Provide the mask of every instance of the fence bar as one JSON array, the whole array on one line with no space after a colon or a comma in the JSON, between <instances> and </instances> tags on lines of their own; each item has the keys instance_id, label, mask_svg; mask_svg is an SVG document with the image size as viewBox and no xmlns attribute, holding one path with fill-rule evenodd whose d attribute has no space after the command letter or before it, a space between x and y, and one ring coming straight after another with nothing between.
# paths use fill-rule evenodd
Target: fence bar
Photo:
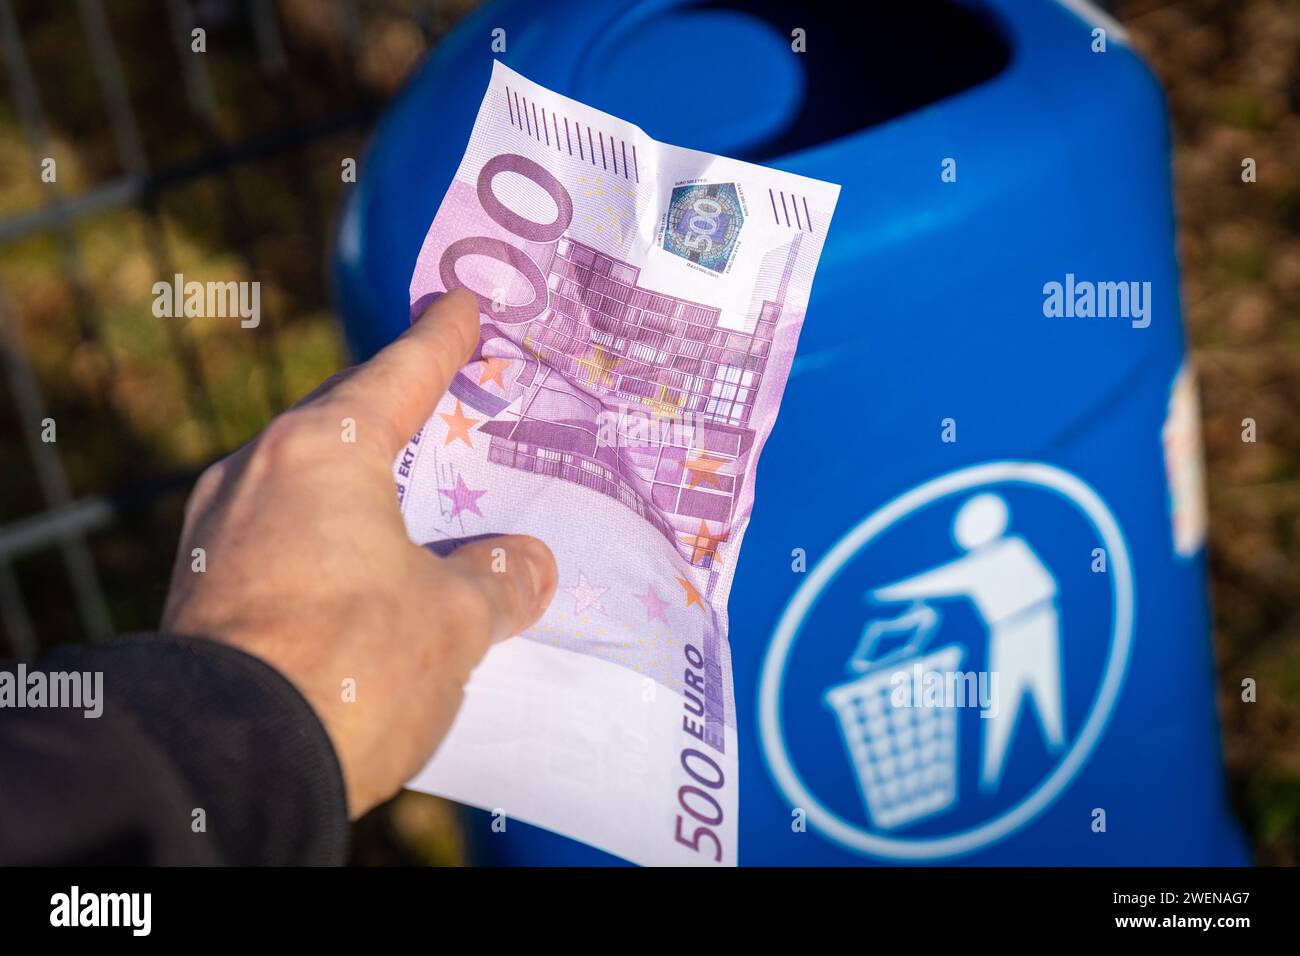
<instances>
[{"instance_id":1,"label":"fence bar","mask_svg":"<svg viewBox=\"0 0 1300 956\"><path fill-rule=\"evenodd\" d=\"M81 219L133 205L164 189L200 179L232 167L262 160L280 153L299 148L302 143L324 138L362 124L373 118L369 109L355 109L323 120L305 122L272 135L257 137L211 153L195 160L158 168L143 176L128 176L89 190L75 197L56 201L34 210L0 221L0 245L10 244L40 233L70 225Z\"/></svg>"},{"instance_id":2,"label":"fence bar","mask_svg":"<svg viewBox=\"0 0 1300 956\"><path fill-rule=\"evenodd\" d=\"M118 153L127 172L139 175L147 171L148 163L138 125L127 93L121 62L112 39L111 29L100 0L79 0L79 9L89 44L96 74L103 92Z\"/></svg>"},{"instance_id":3,"label":"fence bar","mask_svg":"<svg viewBox=\"0 0 1300 956\"><path fill-rule=\"evenodd\" d=\"M47 504L56 507L67 505L72 499L68 480L54 443L43 441L41 423L47 416L36 378L26 358L8 299L0 293L0 349L31 458L36 467L38 481ZM60 547L71 582L79 614L88 636L93 640L111 636L113 626L89 546L83 537L75 536L61 540Z\"/></svg>"},{"instance_id":4,"label":"fence bar","mask_svg":"<svg viewBox=\"0 0 1300 956\"><path fill-rule=\"evenodd\" d=\"M26 553L46 547L53 541L60 542L82 536L111 525L116 516L116 509L107 498L96 496L60 506L0 528L0 562L8 562Z\"/></svg>"},{"instance_id":5,"label":"fence bar","mask_svg":"<svg viewBox=\"0 0 1300 956\"><path fill-rule=\"evenodd\" d=\"M205 135L213 148L220 148L224 143L218 120L218 110L206 64L192 53L190 39L195 22L189 0L168 0L167 7L177 54L193 94L191 98L196 114L203 124ZM232 245L244 258L255 281L259 281L263 272L254 251L251 234L236 185L229 175L223 174L219 178L224 195L221 211ZM274 315L263 315L260 329L265 331L265 351L269 371L265 378L267 401L273 414L285 406L282 364L278 336L278 323Z\"/></svg>"}]
</instances>

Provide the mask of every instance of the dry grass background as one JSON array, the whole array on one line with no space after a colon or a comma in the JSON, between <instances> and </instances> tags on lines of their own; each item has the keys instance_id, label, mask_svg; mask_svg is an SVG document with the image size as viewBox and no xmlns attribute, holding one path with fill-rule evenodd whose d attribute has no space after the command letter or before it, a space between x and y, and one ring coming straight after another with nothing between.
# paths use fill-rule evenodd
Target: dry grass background
<instances>
[{"instance_id":1,"label":"dry grass background","mask_svg":"<svg viewBox=\"0 0 1300 956\"><path fill-rule=\"evenodd\" d=\"M1121 0L1112 6L1164 84L1171 110L1185 314L1201 384L1211 510L1211 564L1224 739L1233 797L1261 863L1300 864L1300 338L1300 0ZM249 335L201 320L186 321L215 401L215 427L203 427L188 405L190 388L148 309L157 268L145 242L149 228L160 229L178 271L196 280L252 277L220 223L228 198L209 178L164 194L153 214L118 210L85 220L75 228L103 341L86 343L59 249L45 236L0 249L0 288L14 303L24 343L59 428L59 447L77 496L132 486L151 474L191 470L254 433L275 407L266 361ZM244 165L234 173L234 191L246 207L267 320L275 324L284 362L278 387L287 399L302 394L346 359L323 268L332 213L341 195L338 157L360 155L365 127L352 127L314 141L297 152ZM394 94L436 37L462 17L473 1L360 0L364 17L354 60L348 59L336 5L325 0L281 0L277 7L289 57L288 81L296 107L308 118ZM61 179L70 195L120 174L72 0L14 0L25 43L44 95ZM116 0L108 6L151 162L161 165L198 154L206 148L186 105L160 2ZM154 626L174 543L182 494L165 494L91 540L116 623L123 630ZM218 132L232 141L284 124L284 100L267 96L257 80L256 57L234 0L202 0L214 46L208 60L219 95ZM458 863L466 853L449 804L406 793L357 824L355 863ZM44 641L82 640L59 558L51 551L28 555L14 567ZM12 101L0 96L0 220L45 199ZM44 507L10 402L0 400L0 523L16 521ZM1238 687L1245 676L1258 681L1258 703L1242 704ZM1257 160L1258 183L1241 183L1241 160ZM1258 422L1258 443L1241 443L1241 420ZM116 372L106 388L100 375L107 356Z\"/></svg>"},{"instance_id":2,"label":"dry grass background","mask_svg":"<svg viewBox=\"0 0 1300 956\"><path fill-rule=\"evenodd\" d=\"M1210 548L1213 604L1225 751L1235 803L1251 834L1259 863L1300 864L1300 4L1291 0L1196 0L1157 4L1133 0L1114 8L1165 88L1171 116L1185 321L1200 382L1211 519ZM1250 677L1258 683L1257 703L1241 702L1241 680ZM1258 181L1242 183L1242 160L1256 159ZM1242 442L1243 420L1257 422L1257 443Z\"/></svg>"}]
</instances>

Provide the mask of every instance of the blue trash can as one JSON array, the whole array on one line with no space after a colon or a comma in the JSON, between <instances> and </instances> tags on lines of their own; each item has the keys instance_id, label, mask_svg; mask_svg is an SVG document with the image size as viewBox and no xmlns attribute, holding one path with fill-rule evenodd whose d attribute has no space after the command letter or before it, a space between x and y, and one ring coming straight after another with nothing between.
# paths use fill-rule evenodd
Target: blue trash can
<instances>
[{"instance_id":1,"label":"blue trash can","mask_svg":"<svg viewBox=\"0 0 1300 956\"><path fill-rule=\"evenodd\" d=\"M354 351L365 357L406 327L408 283L418 249L462 154L495 55L541 84L632 121L660 140L765 163L843 186L779 417L757 471L757 500L729 602L741 769L739 860L744 864L1242 864L1249 858L1224 797L1206 600L1203 496L1194 380L1184 362L1165 109L1157 86L1116 25L1085 3L1015 0L898 4L848 25L841 10L756 2L503 2L479 10L442 45L382 122L339 223L336 293ZM524 824L475 842L488 823L475 817L470 838L484 859L531 864L615 862L600 852Z\"/></svg>"}]
</instances>

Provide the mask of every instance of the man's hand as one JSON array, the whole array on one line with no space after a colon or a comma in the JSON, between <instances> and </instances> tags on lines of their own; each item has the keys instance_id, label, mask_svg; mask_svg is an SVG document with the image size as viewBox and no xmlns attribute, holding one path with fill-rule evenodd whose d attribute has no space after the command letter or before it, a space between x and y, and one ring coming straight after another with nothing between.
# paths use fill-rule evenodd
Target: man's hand
<instances>
[{"instance_id":1,"label":"man's hand","mask_svg":"<svg viewBox=\"0 0 1300 956\"><path fill-rule=\"evenodd\" d=\"M351 816L357 817L398 790L427 761L450 728L468 678L491 644L524 630L538 619L554 594L558 574L550 550L538 539L513 535L474 541L442 559L408 540L397 503L391 468L396 455L429 416L478 341L477 303L472 295L460 289L438 299L402 337L368 362L333 377L293 409L275 419L256 440L203 472L190 498L162 623L167 633L209 637L256 655L282 672L309 700L329 733L342 766ZM192 571L194 548L204 548L206 571ZM347 418L355 423L355 442L344 441Z\"/></svg>"}]
</instances>

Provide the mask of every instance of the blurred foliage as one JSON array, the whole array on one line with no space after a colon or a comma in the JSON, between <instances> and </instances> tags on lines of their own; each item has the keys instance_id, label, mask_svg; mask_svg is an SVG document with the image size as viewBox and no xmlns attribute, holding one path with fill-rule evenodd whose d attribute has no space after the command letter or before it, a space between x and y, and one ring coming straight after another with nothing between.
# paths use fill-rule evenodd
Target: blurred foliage
<instances>
[{"instance_id":1,"label":"blurred foliage","mask_svg":"<svg viewBox=\"0 0 1300 956\"><path fill-rule=\"evenodd\" d=\"M1300 865L1300 530L1300 4L1294 0L1186 0L1176 3L1131 0L1113 6L1165 89L1171 116L1185 320L1200 381L1211 513L1210 556L1224 746L1234 801L1248 829L1260 863ZM1257 681L1257 703L1243 703L1241 684L1247 677ZM1257 421L1257 443L1242 442L1244 418ZM1242 161L1256 160L1257 183L1242 182Z\"/></svg>"}]
</instances>

